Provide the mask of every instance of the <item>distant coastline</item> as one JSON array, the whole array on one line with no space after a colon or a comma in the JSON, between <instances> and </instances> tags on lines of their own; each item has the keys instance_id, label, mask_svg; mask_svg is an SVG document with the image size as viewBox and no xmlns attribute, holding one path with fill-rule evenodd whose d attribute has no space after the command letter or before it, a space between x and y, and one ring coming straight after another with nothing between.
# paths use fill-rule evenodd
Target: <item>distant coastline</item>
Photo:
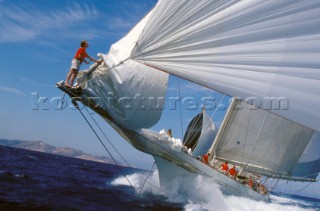
<instances>
[{"instance_id":1,"label":"distant coastline","mask_svg":"<svg viewBox=\"0 0 320 211\"><path fill-rule=\"evenodd\" d=\"M114 164L113 160L104 156L95 156L85 153L80 150L78 150L68 147L56 147L48 144L42 141L28 141L16 140L0 139L0 145L2 145L12 147L25 149L35 151L59 155L76 158L86 160L111 164Z\"/></svg>"}]
</instances>

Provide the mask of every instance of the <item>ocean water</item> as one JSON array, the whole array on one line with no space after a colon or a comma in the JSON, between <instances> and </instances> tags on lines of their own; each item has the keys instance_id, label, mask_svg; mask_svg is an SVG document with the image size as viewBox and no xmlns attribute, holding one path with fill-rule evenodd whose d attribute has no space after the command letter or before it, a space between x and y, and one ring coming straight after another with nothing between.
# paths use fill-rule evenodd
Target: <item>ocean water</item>
<instances>
[{"instance_id":1,"label":"ocean water","mask_svg":"<svg viewBox=\"0 0 320 211\"><path fill-rule=\"evenodd\" d=\"M292 196L271 195L271 203L253 201L249 199L231 196L226 197L221 194L218 185L199 176L195 181L188 178L178 178L170 182L170 190L160 190L157 171L153 172L146 183L144 184L148 171L124 167L120 169L113 165L89 161L8 147L0 146L0 210L242 210L282 210L320 210L320 201L314 199Z\"/></svg>"}]
</instances>

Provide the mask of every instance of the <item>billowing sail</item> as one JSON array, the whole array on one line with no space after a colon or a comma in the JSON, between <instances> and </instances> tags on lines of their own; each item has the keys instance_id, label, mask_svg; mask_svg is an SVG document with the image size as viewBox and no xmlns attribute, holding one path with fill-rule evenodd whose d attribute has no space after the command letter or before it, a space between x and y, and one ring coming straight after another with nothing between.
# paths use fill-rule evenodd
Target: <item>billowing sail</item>
<instances>
[{"instance_id":1,"label":"billowing sail","mask_svg":"<svg viewBox=\"0 0 320 211\"><path fill-rule=\"evenodd\" d=\"M133 48L136 44L139 37L151 13L143 18L126 36L113 45L107 55L102 55L105 65L98 68L93 73L90 80L85 80L81 85L90 95L95 104L96 104L106 111L113 119L118 124L129 129L133 129L150 128L158 122L161 116L164 105L164 98L168 81L168 74L163 72L158 71L153 68L130 59L130 55ZM86 78L85 74L81 77Z\"/></svg>"},{"instance_id":2,"label":"billowing sail","mask_svg":"<svg viewBox=\"0 0 320 211\"><path fill-rule=\"evenodd\" d=\"M188 127L184 137L183 144L185 146L192 149L192 155L195 156L202 156L208 152L213 143L215 137L217 133L218 129L217 127L212 120L207 114L205 110L202 111L202 112L193 118Z\"/></svg>"},{"instance_id":3,"label":"billowing sail","mask_svg":"<svg viewBox=\"0 0 320 211\"><path fill-rule=\"evenodd\" d=\"M231 163L242 166L248 171L260 174L279 178L300 180L315 179L320 169L315 165L310 168L310 166L303 157L307 157L303 153L311 150L306 150L309 143L311 143L319 137L314 137L315 131L311 129L296 123L290 120L285 119L267 111L253 107L239 100L235 99L230 108L224 121L223 128L220 130L212 150L212 152L218 160L228 161ZM296 168L303 169L303 172L296 170ZM319 156L314 161L318 162Z\"/></svg>"},{"instance_id":4,"label":"billowing sail","mask_svg":"<svg viewBox=\"0 0 320 211\"><path fill-rule=\"evenodd\" d=\"M294 1L290 0L272 1L262 1L250 0L246 1L204 0L199 1L181 0L177 1L167 0L159 0L138 41L130 58L205 86L231 96L236 96L266 110L320 132L320 69L320 1Z\"/></svg>"},{"instance_id":5,"label":"billowing sail","mask_svg":"<svg viewBox=\"0 0 320 211\"><path fill-rule=\"evenodd\" d=\"M189 149L194 150L194 149L197 145L197 143L201 134L203 121L203 116L202 111L201 113L195 116L190 122L185 133L183 140L183 145Z\"/></svg>"},{"instance_id":6,"label":"billowing sail","mask_svg":"<svg viewBox=\"0 0 320 211\"><path fill-rule=\"evenodd\" d=\"M142 97L153 97L157 98L164 96L168 76L165 72L184 78L228 95L242 99L238 105L244 109L230 112L219 130L212 151L217 158L235 163L246 167L248 171L280 178L301 179L314 179L319 171L319 156L311 157L305 155L312 151L310 146L317 146L320 141L319 131L320 107L320 15L320 1L261 1L251 0L245 1L203 0L199 1L183 0L176 1L168 0L160 0L153 9L127 36L114 45L104 58L107 68L94 73L94 79L89 82L89 88L97 96L104 96L105 100L110 90L115 92L118 98L133 98L141 92ZM145 110L130 110L120 104L109 113L119 123L130 129L153 126L161 116L161 109L151 111L154 107L150 106ZM262 109L251 110L250 103ZM101 82L101 86L95 85Z\"/></svg>"}]
</instances>

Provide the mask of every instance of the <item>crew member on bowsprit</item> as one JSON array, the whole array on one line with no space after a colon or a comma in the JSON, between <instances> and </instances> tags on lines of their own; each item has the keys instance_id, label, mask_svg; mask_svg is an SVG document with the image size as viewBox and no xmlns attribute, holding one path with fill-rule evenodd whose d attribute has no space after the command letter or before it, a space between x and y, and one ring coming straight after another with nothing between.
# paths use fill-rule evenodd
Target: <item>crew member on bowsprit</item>
<instances>
[{"instance_id":1,"label":"crew member on bowsprit","mask_svg":"<svg viewBox=\"0 0 320 211\"><path fill-rule=\"evenodd\" d=\"M73 85L75 79L79 71L80 65L81 65L83 61L87 64L90 62L84 59L87 58L99 64L103 61L101 61L95 60L95 59L89 56L86 52L86 48L90 47L87 41L81 41L80 46L81 46L77 51L71 63L71 67L66 79L65 84L66 87L71 88Z\"/></svg>"}]
</instances>

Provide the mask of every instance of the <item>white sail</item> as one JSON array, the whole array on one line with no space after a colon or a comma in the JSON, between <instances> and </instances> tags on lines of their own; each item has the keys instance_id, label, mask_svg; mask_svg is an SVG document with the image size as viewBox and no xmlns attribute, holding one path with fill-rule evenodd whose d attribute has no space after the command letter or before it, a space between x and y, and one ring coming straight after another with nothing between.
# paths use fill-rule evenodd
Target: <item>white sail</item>
<instances>
[{"instance_id":1,"label":"white sail","mask_svg":"<svg viewBox=\"0 0 320 211\"><path fill-rule=\"evenodd\" d=\"M296 166L293 170L293 175L297 176L298 177L311 178L316 178L320 171L320 140L320 133L316 132L311 139L307 147L300 158Z\"/></svg>"},{"instance_id":2,"label":"white sail","mask_svg":"<svg viewBox=\"0 0 320 211\"><path fill-rule=\"evenodd\" d=\"M159 0L136 45L130 58L229 95L239 97L245 100L253 100L254 104L271 112L320 132L320 69L320 2L315 0L305 1L293 1L289 0L275 1L263 1L251 0L245 1L203 0L199 1L181 0L177 1L167 0ZM272 108L272 99L280 100L279 105Z\"/></svg>"},{"instance_id":3,"label":"white sail","mask_svg":"<svg viewBox=\"0 0 320 211\"><path fill-rule=\"evenodd\" d=\"M212 152L218 160L224 160L243 167L248 171L255 172L259 174L280 178L300 180L307 178L315 179L318 173L308 176L310 171L304 171L303 174L296 174L294 170L303 156L302 156L308 144L312 142L315 131L266 111L252 107L252 106L238 100L235 100L228 112L224 125L219 132L218 138L215 141ZM320 169L315 167L310 170L319 172ZM300 168L308 166L300 163Z\"/></svg>"},{"instance_id":4,"label":"white sail","mask_svg":"<svg viewBox=\"0 0 320 211\"><path fill-rule=\"evenodd\" d=\"M96 104L97 104L104 110L120 125L129 129L133 129L150 128L158 122L161 116L164 105L164 98L166 91L168 80L168 74L158 71L153 68L130 59L130 55L145 25L151 14L149 13L123 38L116 43L112 45L110 50L107 55L102 55L105 65L101 66L92 73L91 79L82 83L82 87L88 92ZM86 78L85 74L81 77Z\"/></svg>"},{"instance_id":5,"label":"white sail","mask_svg":"<svg viewBox=\"0 0 320 211\"><path fill-rule=\"evenodd\" d=\"M205 110L202 111L202 112L195 117L193 119L190 123L185 134L184 139L184 145L193 149L192 154L194 156L202 156L206 154L209 150L213 143L215 137L217 133L218 129L217 127L212 120L207 114Z\"/></svg>"}]
</instances>

